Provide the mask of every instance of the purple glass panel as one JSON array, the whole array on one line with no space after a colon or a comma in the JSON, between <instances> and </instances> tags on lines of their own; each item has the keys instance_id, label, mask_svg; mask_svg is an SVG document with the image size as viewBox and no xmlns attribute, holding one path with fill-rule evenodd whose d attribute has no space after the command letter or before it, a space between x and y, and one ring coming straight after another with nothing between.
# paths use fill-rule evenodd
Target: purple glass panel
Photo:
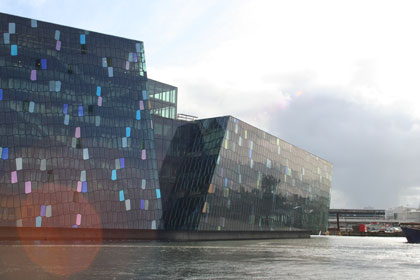
<instances>
[{"instance_id":1,"label":"purple glass panel","mask_svg":"<svg viewBox=\"0 0 420 280\"><path fill-rule=\"evenodd\" d=\"M37 79L36 70L31 70L30 80L31 79L33 81L35 81Z\"/></svg>"},{"instance_id":2,"label":"purple glass panel","mask_svg":"<svg viewBox=\"0 0 420 280\"><path fill-rule=\"evenodd\" d=\"M80 138L81 132L80 131L80 127L76 127L75 130L75 138Z\"/></svg>"},{"instance_id":3,"label":"purple glass panel","mask_svg":"<svg viewBox=\"0 0 420 280\"><path fill-rule=\"evenodd\" d=\"M41 205L40 215L41 217L46 215L46 206L45 205Z\"/></svg>"},{"instance_id":4,"label":"purple glass panel","mask_svg":"<svg viewBox=\"0 0 420 280\"><path fill-rule=\"evenodd\" d=\"M18 182L17 175L17 171L13 171L12 173L11 171L11 183L16 183Z\"/></svg>"},{"instance_id":5,"label":"purple glass panel","mask_svg":"<svg viewBox=\"0 0 420 280\"><path fill-rule=\"evenodd\" d=\"M56 43L56 50L59 51L60 51L61 47L61 41L58 40Z\"/></svg>"}]
</instances>

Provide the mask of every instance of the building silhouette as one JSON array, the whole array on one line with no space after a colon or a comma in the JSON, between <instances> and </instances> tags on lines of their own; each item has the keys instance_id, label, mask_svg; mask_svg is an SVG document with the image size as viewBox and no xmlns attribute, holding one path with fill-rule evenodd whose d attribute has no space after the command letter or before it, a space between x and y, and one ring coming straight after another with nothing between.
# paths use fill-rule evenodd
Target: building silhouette
<instances>
[{"instance_id":1,"label":"building silhouette","mask_svg":"<svg viewBox=\"0 0 420 280\"><path fill-rule=\"evenodd\" d=\"M178 88L147 78L143 42L137 41L0 13L0 118L0 227L121 229L209 231L270 231L327 230L332 172L332 164L316 156L231 116L226 116L199 120L177 112Z\"/></svg>"}]
</instances>

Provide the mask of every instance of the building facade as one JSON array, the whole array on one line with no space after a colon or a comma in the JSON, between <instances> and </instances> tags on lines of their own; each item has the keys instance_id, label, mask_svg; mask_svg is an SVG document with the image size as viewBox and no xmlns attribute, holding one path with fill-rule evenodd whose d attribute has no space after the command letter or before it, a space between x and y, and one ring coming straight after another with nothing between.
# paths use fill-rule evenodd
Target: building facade
<instances>
[{"instance_id":1,"label":"building facade","mask_svg":"<svg viewBox=\"0 0 420 280\"><path fill-rule=\"evenodd\" d=\"M159 229L205 231L325 230L327 226L332 172L332 164L231 116L191 121L177 119L177 88L147 78L144 50L142 42L97 33L0 13L0 31L3 35L0 50L0 226L15 227L103 228L108 229Z\"/></svg>"},{"instance_id":2,"label":"building facade","mask_svg":"<svg viewBox=\"0 0 420 280\"><path fill-rule=\"evenodd\" d=\"M231 116L200 120L178 127L160 171L160 183L164 196L164 219L167 229L201 230L206 231L224 230L257 231L310 229L314 231L325 230L327 226L332 165L324 160ZM161 173L170 172L176 176L170 176L171 181Z\"/></svg>"}]
</instances>

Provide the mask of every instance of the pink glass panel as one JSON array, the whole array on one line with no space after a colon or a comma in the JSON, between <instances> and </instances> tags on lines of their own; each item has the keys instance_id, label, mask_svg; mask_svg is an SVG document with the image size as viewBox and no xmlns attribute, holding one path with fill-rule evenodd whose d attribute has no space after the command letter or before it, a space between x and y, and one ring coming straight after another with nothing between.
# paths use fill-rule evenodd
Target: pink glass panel
<instances>
[{"instance_id":1,"label":"pink glass panel","mask_svg":"<svg viewBox=\"0 0 420 280\"><path fill-rule=\"evenodd\" d=\"M17 175L17 171L13 171L12 173L11 171L11 183L16 183L18 182Z\"/></svg>"},{"instance_id":2,"label":"pink glass panel","mask_svg":"<svg viewBox=\"0 0 420 280\"><path fill-rule=\"evenodd\" d=\"M61 41L58 40L56 43L56 50L59 51L60 51L61 47Z\"/></svg>"},{"instance_id":3,"label":"pink glass panel","mask_svg":"<svg viewBox=\"0 0 420 280\"><path fill-rule=\"evenodd\" d=\"M100 106L101 108L102 104L102 98L100 95L98 98L98 106Z\"/></svg>"},{"instance_id":4,"label":"pink glass panel","mask_svg":"<svg viewBox=\"0 0 420 280\"><path fill-rule=\"evenodd\" d=\"M144 160L147 158L146 155L146 151L147 150L143 149L141 155L141 159Z\"/></svg>"},{"instance_id":5,"label":"pink glass panel","mask_svg":"<svg viewBox=\"0 0 420 280\"><path fill-rule=\"evenodd\" d=\"M31 74L30 78L33 82L34 81L37 79L36 70L31 70Z\"/></svg>"},{"instance_id":6,"label":"pink glass panel","mask_svg":"<svg viewBox=\"0 0 420 280\"><path fill-rule=\"evenodd\" d=\"M75 138L80 138L80 127L76 127L75 130Z\"/></svg>"},{"instance_id":7,"label":"pink glass panel","mask_svg":"<svg viewBox=\"0 0 420 280\"><path fill-rule=\"evenodd\" d=\"M81 192L82 188L82 182L80 181L78 181L77 186L77 192Z\"/></svg>"},{"instance_id":8,"label":"pink glass panel","mask_svg":"<svg viewBox=\"0 0 420 280\"><path fill-rule=\"evenodd\" d=\"M76 221L76 225L78 225L78 227L81 223L81 214L77 214Z\"/></svg>"},{"instance_id":9,"label":"pink glass panel","mask_svg":"<svg viewBox=\"0 0 420 280\"><path fill-rule=\"evenodd\" d=\"M27 181L26 183L25 181L25 194L31 193L31 181Z\"/></svg>"},{"instance_id":10,"label":"pink glass panel","mask_svg":"<svg viewBox=\"0 0 420 280\"><path fill-rule=\"evenodd\" d=\"M141 99L139 102L139 104L140 110L144 110L144 103Z\"/></svg>"}]
</instances>

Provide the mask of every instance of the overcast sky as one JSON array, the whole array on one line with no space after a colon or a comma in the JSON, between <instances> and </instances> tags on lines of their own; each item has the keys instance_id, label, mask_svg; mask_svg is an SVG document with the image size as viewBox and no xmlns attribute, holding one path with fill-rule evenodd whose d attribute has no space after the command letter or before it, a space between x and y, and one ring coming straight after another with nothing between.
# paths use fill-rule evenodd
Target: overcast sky
<instances>
[{"instance_id":1,"label":"overcast sky","mask_svg":"<svg viewBox=\"0 0 420 280\"><path fill-rule=\"evenodd\" d=\"M195 115L201 118L223 115L233 115L334 163L332 207L355 208L370 206L378 208L387 208L401 205L420 206L420 68L420 1L300 1L228 0L198 1L185 0L175 1L112 1L0 0L0 11L13 14L80 28L145 41L148 77L177 86L179 90L179 112Z\"/></svg>"}]
</instances>

